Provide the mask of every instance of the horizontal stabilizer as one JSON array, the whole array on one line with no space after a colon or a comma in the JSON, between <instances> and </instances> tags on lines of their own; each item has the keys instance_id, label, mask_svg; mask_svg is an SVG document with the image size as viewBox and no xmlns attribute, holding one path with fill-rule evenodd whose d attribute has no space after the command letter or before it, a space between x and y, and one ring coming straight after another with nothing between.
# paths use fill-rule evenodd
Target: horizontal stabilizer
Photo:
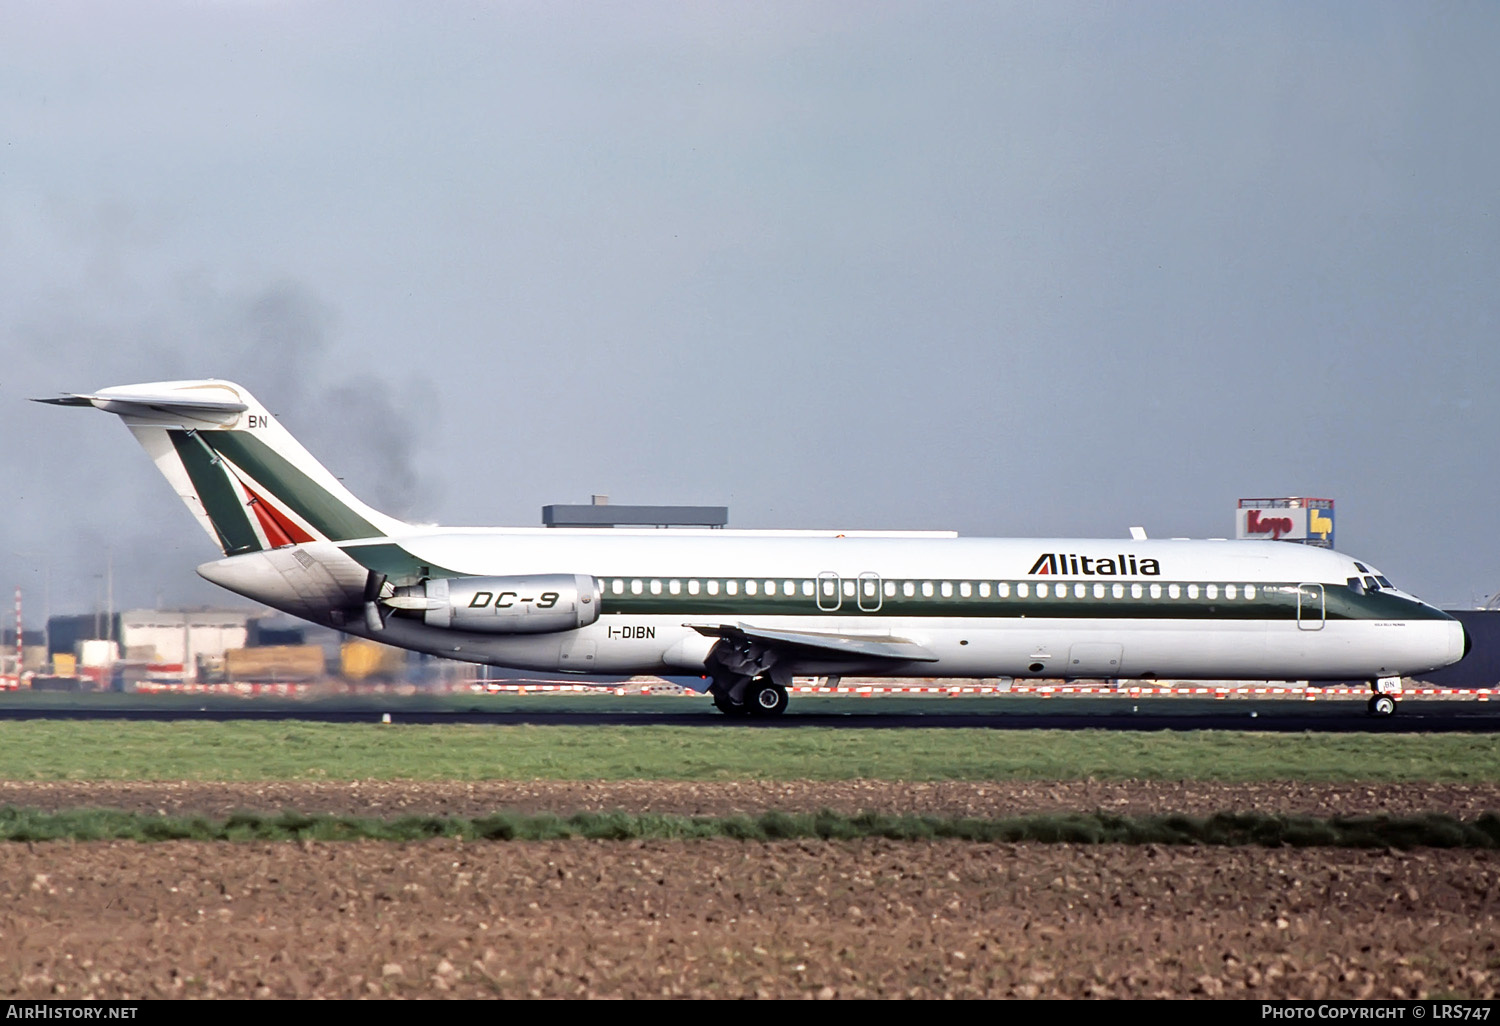
<instances>
[{"instance_id":1,"label":"horizontal stabilizer","mask_svg":"<svg viewBox=\"0 0 1500 1026\"><path fill-rule=\"evenodd\" d=\"M866 658L872 657L897 661L936 662L939 657L913 641L886 636L854 635L761 628L742 623L736 625L686 624L705 636L731 639L751 639L778 648L794 648L828 654Z\"/></svg>"},{"instance_id":2,"label":"horizontal stabilizer","mask_svg":"<svg viewBox=\"0 0 1500 1026\"><path fill-rule=\"evenodd\" d=\"M229 424L250 407L231 389L214 383L203 382L187 388L173 388L130 386L108 389L92 394L65 394L61 396L33 400L46 404L77 407L89 406L133 420L181 422L215 425Z\"/></svg>"}]
</instances>

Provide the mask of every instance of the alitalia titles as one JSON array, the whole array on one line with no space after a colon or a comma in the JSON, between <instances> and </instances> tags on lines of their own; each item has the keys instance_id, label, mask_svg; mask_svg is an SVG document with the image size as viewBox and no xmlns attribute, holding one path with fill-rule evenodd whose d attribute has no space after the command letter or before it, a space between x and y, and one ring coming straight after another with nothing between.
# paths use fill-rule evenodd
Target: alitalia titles
<instances>
[{"instance_id":1,"label":"alitalia titles","mask_svg":"<svg viewBox=\"0 0 1500 1026\"><path fill-rule=\"evenodd\" d=\"M1104 557L1059 553L1046 553L1039 556L1028 572L1029 575L1116 576L1160 576L1161 572L1158 560L1151 558L1139 558L1133 554L1119 554L1109 557Z\"/></svg>"}]
</instances>

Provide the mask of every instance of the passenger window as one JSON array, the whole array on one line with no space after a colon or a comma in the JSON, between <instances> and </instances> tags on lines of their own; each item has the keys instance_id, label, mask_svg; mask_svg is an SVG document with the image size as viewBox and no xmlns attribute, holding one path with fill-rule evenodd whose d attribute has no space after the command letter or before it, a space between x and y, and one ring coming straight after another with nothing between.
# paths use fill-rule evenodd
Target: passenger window
<instances>
[{"instance_id":1,"label":"passenger window","mask_svg":"<svg viewBox=\"0 0 1500 1026\"><path fill-rule=\"evenodd\" d=\"M758 590L757 583L754 579L746 580L745 589L746 596L752 596L756 595Z\"/></svg>"},{"instance_id":2,"label":"passenger window","mask_svg":"<svg viewBox=\"0 0 1500 1026\"><path fill-rule=\"evenodd\" d=\"M996 593L999 598L1008 598L1010 594L1010 586L1008 582L999 582L996 587Z\"/></svg>"},{"instance_id":3,"label":"passenger window","mask_svg":"<svg viewBox=\"0 0 1500 1026\"><path fill-rule=\"evenodd\" d=\"M1199 596L1199 589L1197 584L1190 584L1187 588L1187 597L1190 599L1197 599Z\"/></svg>"},{"instance_id":4,"label":"passenger window","mask_svg":"<svg viewBox=\"0 0 1500 1026\"><path fill-rule=\"evenodd\" d=\"M616 595L622 595L625 589L625 585L623 579L614 579L611 588L612 593Z\"/></svg>"},{"instance_id":5,"label":"passenger window","mask_svg":"<svg viewBox=\"0 0 1500 1026\"><path fill-rule=\"evenodd\" d=\"M668 582L668 590L671 595L679 595L681 592L681 581L674 579Z\"/></svg>"},{"instance_id":6,"label":"passenger window","mask_svg":"<svg viewBox=\"0 0 1500 1026\"><path fill-rule=\"evenodd\" d=\"M909 598L915 596L915 587L913 582L907 581L902 584L902 592L903 596Z\"/></svg>"},{"instance_id":7,"label":"passenger window","mask_svg":"<svg viewBox=\"0 0 1500 1026\"><path fill-rule=\"evenodd\" d=\"M1143 597L1143 589L1141 585L1137 583L1131 585L1130 591L1132 599L1139 599Z\"/></svg>"},{"instance_id":8,"label":"passenger window","mask_svg":"<svg viewBox=\"0 0 1500 1026\"><path fill-rule=\"evenodd\" d=\"M1036 593L1038 598L1046 598L1049 594L1049 586L1045 583L1038 583L1036 587Z\"/></svg>"},{"instance_id":9,"label":"passenger window","mask_svg":"<svg viewBox=\"0 0 1500 1026\"><path fill-rule=\"evenodd\" d=\"M980 598L989 598L991 593L991 587L989 582L981 582L978 586L978 594Z\"/></svg>"},{"instance_id":10,"label":"passenger window","mask_svg":"<svg viewBox=\"0 0 1500 1026\"><path fill-rule=\"evenodd\" d=\"M734 580L728 580L725 584L725 590L727 595L734 596L738 594L738 582Z\"/></svg>"},{"instance_id":11,"label":"passenger window","mask_svg":"<svg viewBox=\"0 0 1500 1026\"><path fill-rule=\"evenodd\" d=\"M883 588L885 597L892 598L896 596L896 586L894 582L888 581L884 583Z\"/></svg>"},{"instance_id":12,"label":"passenger window","mask_svg":"<svg viewBox=\"0 0 1500 1026\"><path fill-rule=\"evenodd\" d=\"M650 593L653 595L660 595L662 592L662 582L656 579L650 580Z\"/></svg>"},{"instance_id":13,"label":"passenger window","mask_svg":"<svg viewBox=\"0 0 1500 1026\"><path fill-rule=\"evenodd\" d=\"M1029 596L1029 585L1025 582L1018 582L1016 589L1018 597L1025 598Z\"/></svg>"},{"instance_id":14,"label":"passenger window","mask_svg":"<svg viewBox=\"0 0 1500 1026\"><path fill-rule=\"evenodd\" d=\"M1210 584L1205 587L1205 594L1207 599L1212 600L1216 600L1218 597L1218 587L1214 584Z\"/></svg>"},{"instance_id":15,"label":"passenger window","mask_svg":"<svg viewBox=\"0 0 1500 1026\"><path fill-rule=\"evenodd\" d=\"M708 595L718 595L721 583L716 580L710 580L705 583Z\"/></svg>"},{"instance_id":16,"label":"passenger window","mask_svg":"<svg viewBox=\"0 0 1500 1026\"><path fill-rule=\"evenodd\" d=\"M1256 586L1247 583L1244 588L1245 599L1248 601L1253 601L1256 597Z\"/></svg>"},{"instance_id":17,"label":"passenger window","mask_svg":"<svg viewBox=\"0 0 1500 1026\"><path fill-rule=\"evenodd\" d=\"M953 587L951 582L942 582L940 590L942 598L950 598L953 594Z\"/></svg>"},{"instance_id":18,"label":"passenger window","mask_svg":"<svg viewBox=\"0 0 1500 1026\"><path fill-rule=\"evenodd\" d=\"M961 582L959 586L959 591L960 597L967 598L972 597L972 585L968 582Z\"/></svg>"},{"instance_id":19,"label":"passenger window","mask_svg":"<svg viewBox=\"0 0 1500 1026\"><path fill-rule=\"evenodd\" d=\"M1181 594L1180 586L1176 584L1171 584L1168 588L1168 597L1174 600L1180 598Z\"/></svg>"},{"instance_id":20,"label":"passenger window","mask_svg":"<svg viewBox=\"0 0 1500 1026\"><path fill-rule=\"evenodd\" d=\"M1074 585L1074 596L1078 598L1086 598L1087 589L1086 585L1079 583Z\"/></svg>"},{"instance_id":21,"label":"passenger window","mask_svg":"<svg viewBox=\"0 0 1500 1026\"><path fill-rule=\"evenodd\" d=\"M815 593L815 588L814 583L810 580L804 580L802 583L802 594L806 597L813 597Z\"/></svg>"},{"instance_id":22,"label":"passenger window","mask_svg":"<svg viewBox=\"0 0 1500 1026\"><path fill-rule=\"evenodd\" d=\"M1238 597L1237 587L1233 584L1225 585L1225 598L1232 601Z\"/></svg>"},{"instance_id":23,"label":"passenger window","mask_svg":"<svg viewBox=\"0 0 1500 1026\"><path fill-rule=\"evenodd\" d=\"M1119 583L1112 585L1112 597L1115 599L1122 599L1124 596L1124 586Z\"/></svg>"},{"instance_id":24,"label":"passenger window","mask_svg":"<svg viewBox=\"0 0 1500 1026\"><path fill-rule=\"evenodd\" d=\"M643 582L639 579L632 579L631 584L631 593L634 595L641 595L643 592Z\"/></svg>"},{"instance_id":25,"label":"passenger window","mask_svg":"<svg viewBox=\"0 0 1500 1026\"><path fill-rule=\"evenodd\" d=\"M1162 587L1158 584L1151 584L1149 590L1150 598L1155 599L1160 599L1162 594Z\"/></svg>"},{"instance_id":26,"label":"passenger window","mask_svg":"<svg viewBox=\"0 0 1500 1026\"><path fill-rule=\"evenodd\" d=\"M921 593L924 598L931 598L934 594L934 587L932 582L928 581L924 581L921 586Z\"/></svg>"},{"instance_id":27,"label":"passenger window","mask_svg":"<svg viewBox=\"0 0 1500 1026\"><path fill-rule=\"evenodd\" d=\"M688 580L687 588L689 595L697 595L700 590L700 582L696 579Z\"/></svg>"}]
</instances>

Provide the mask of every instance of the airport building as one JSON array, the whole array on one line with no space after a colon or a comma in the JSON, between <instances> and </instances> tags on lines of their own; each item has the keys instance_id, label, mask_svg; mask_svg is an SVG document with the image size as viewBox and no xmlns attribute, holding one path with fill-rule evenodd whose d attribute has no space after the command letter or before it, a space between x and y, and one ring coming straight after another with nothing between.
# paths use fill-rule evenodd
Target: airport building
<instances>
[{"instance_id":1,"label":"airport building","mask_svg":"<svg viewBox=\"0 0 1500 1026\"><path fill-rule=\"evenodd\" d=\"M105 689L132 691L166 687L272 683L293 684L338 681L354 684L426 684L473 675L474 667L355 638L267 609L197 609L164 610L136 609L113 614L99 613L49 617L46 631L26 632L23 672L37 689L78 690ZM15 679L13 630L3 675Z\"/></svg>"}]
</instances>

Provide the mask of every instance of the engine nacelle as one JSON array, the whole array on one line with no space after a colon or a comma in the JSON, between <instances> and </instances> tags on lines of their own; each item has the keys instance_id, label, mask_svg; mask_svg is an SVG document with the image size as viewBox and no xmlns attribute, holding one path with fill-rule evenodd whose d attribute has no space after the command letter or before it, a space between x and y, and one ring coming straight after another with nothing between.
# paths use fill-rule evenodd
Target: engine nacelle
<instances>
[{"instance_id":1,"label":"engine nacelle","mask_svg":"<svg viewBox=\"0 0 1500 1026\"><path fill-rule=\"evenodd\" d=\"M489 633L545 633L572 630L589 625L598 619L602 589L593 576L559 574L504 577L471 577L429 580L418 586L398 589L396 597L385 602L396 609L422 610L424 623L433 627Z\"/></svg>"}]
</instances>

